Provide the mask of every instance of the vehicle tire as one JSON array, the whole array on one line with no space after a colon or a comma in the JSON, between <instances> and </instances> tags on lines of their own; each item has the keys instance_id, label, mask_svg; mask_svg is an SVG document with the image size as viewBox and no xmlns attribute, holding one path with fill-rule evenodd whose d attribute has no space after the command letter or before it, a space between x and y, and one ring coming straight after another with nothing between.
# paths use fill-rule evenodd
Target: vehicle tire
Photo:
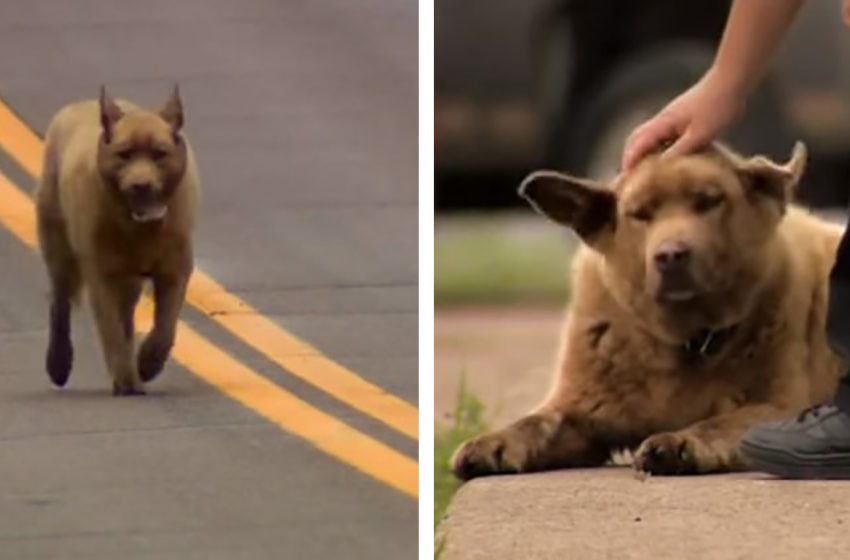
<instances>
[{"instance_id":1,"label":"vehicle tire","mask_svg":"<svg viewBox=\"0 0 850 560\"><path fill-rule=\"evenodd\" d=\"M603 180L613 177L618 172L624 141L634 128L658 112L669 101L695 83L710 65L714 54L712 44L689 41L651 47L622 61L609 72L570 110L565 111L561 120L555 124L555 132L548 150L547 165L576 174ZM791 139L784 143L779 106L768 85L764 85L750 101L746 117L727 136L734 147L745 152L752 151L785 158L790 151Z\"/></svg>"},{"instance_id":2,"label":"vehicle tire","mask_svg":"<svg viewBox=\"0 0 850 560\"><path fill-rule=\"evenodd\" d=\"M572 88L576 65L574 40L572 30L569 24L559 18L551 21L547 20L545 27L539 32L540 38L536 51L538 55L536 73L537 78L536 89L536 100L539 112L544 122L555 122L559 120L565 108L570 105L570 92Z\"/></svg>"}]
</instances>

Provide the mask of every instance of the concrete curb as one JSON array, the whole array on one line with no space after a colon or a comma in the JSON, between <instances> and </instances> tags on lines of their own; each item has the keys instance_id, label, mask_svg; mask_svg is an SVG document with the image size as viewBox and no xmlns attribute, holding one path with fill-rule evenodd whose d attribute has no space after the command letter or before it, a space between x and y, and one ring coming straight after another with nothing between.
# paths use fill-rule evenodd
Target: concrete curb
<instances>
[{"instance_id":1,"label":"concrete curb","mask_svg":"<svg viewBox=\"0 0 850 560\"><path fill-rule=\"evenodd\" d=\"M773 560L824 559L845 557L850 549L850 482L826 481L779 481L755 473L696 477L653 477L641 482L629 468L564 471L521 476L491 477L472 481L460 489L436 535L443 548L439 560L586 560L603 559L704 560L759 559Z\"/></svg>"}]
</instances>

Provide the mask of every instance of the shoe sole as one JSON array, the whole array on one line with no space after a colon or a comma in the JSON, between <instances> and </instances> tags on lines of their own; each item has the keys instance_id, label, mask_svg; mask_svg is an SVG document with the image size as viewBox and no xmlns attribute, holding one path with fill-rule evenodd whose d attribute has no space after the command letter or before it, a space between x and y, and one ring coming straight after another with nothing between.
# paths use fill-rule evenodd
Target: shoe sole
<instances>
[{"instance_id":1,"label":"shoe sole","mask_svg":"<svg viewBox=\"0 0 850 560\"><path fill-rule=\"evenodd\" d=\"M754 469L787 479L822 479L829 480L850 479L850 453L844 453L824 454L816 456L806 456L787 451L761 447L744 441L740 445L740 450Z\"/></svg>"}]
</instances>

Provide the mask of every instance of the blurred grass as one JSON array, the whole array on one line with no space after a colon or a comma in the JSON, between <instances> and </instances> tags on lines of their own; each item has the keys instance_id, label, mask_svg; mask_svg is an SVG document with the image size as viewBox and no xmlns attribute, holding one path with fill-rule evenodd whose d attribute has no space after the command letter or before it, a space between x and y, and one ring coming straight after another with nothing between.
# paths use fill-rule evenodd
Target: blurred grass
<instances>
[{"instance_id":1,"label":"blurred grass","mask_svg":"<svg viewBox=\"0 0 850 560\"><path fill-rule=\"evenodd\" d=\"M434 525L436 529L460 483L455 479L450 470L449 462L454 452L461 443L484 432L488 428L484 419L484 408L481 402L473 395L466 391L464 379L462 375L458 392L458 397L451 427L435 435L434 458Z\"/></svg>"},{"instance_id":2,"label":"blurred grass","mask_svg":"<svg viewBox=\"0 0 850 560\"><path fill-rule=\"evenodd\" d=\"M486 304L539 304L561 302L567 297L567 282L570 257L575 248L575 242L567 231L547 222L541 217L529 214L442 216L435 221L435 304L440 306Z\"/></svg>"}]
</instances>

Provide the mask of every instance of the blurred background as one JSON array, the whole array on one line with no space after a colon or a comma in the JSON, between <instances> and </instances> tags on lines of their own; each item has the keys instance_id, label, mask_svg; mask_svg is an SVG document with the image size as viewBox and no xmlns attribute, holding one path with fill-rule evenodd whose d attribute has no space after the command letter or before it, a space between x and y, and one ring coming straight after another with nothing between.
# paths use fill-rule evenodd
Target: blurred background
<instances>
[{"instance_id":1,"label":"blurred background","mask_svg":"<svg viewBox=\"0 0 850 560\"><path fill-rule=\"evenodd\" d=\"M544 397L557 347L561 311L568 298L567 269L574 242L570 234L533 215L514 194L521 178L534 168L547 167L604 180L616 173L624 138L637 125L698 79L711 62L728 13L729 2L713 0L624 2L617 0L436 0L435 78L436 186L435 276L436 315L436 401L438 426L451 426L456 416L460 381L482 404L487 421L498 424L511 420ZM801 201L840 221L850 193L850 32L843 25L837 1L807 2L757 93L751 98L745 119L724 138L740 151L787 159L795 139L805 140L810 150L810 166L799 195Z\"/></svg>"}]
</instances>

